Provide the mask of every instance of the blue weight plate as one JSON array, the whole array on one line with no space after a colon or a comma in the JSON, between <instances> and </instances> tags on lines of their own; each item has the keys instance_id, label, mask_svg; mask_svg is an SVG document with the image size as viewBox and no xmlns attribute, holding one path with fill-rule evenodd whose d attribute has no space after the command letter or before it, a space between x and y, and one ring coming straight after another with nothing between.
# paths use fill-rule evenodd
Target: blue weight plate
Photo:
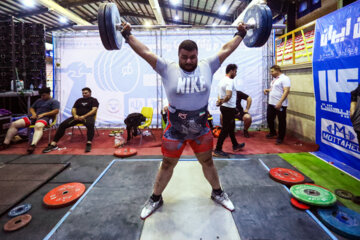
<instances>
[{"instance_id":1,"label":"blue weight plate","mask_svg":"<svg viewBox=\"0 0 360 240\"><path fill-rule=\"evenodd\" d=\"M105 13L106 3L102 3L99 7L98 12L98 17L97 15L98 21L98 25L100 37L103 45L105 49L110 50L112 50L107 34L106 28L105 17Z\"/></svg>"},{"instance_id":2,"label":"blue weight plate","mask_svg":"<svg viewBox=\"0 0 360 240\"><path fill-rule=\"evenodd\" d=\"M333 231L345 237L352 239L360 239L360 214L345 207L341 206L330 208L321 208L317 209L320 219L325 225Z\"/></svg>"},{"instance_id":3,"label":"blue weight plate","mask_svg":"<svg viewBox=\"0 0 360 240\"><path fill-rule=\"evenodd\" d=\"M108 3L106 4L105 13L105 19L107 35L109 40L109 42L112 48L112 50L117 50L121 49L123 36L122 38L121 32L116 30L116 24L120 24L121 22L120 14L116 5L116 4L112 3Z\"/></svg>"},{"instance_id":4,"label":"blue weight plate","mask_svg":"<svg viewBox=\"0 0 360 240\"><path fill-rule=\"evenodd\" d=\"M30 204L24 204L20 205L10 210L10 212L8 214L9 217L14 217L25 214L26 213L32 208L32 205Z\"/></svg>"},{"instance_id":5,"label":"blue weight plate","mask_svg":"<svg viewBox=\"0 0 360 240\"><path fill-rule=\"evenodd\" d=\"M266 10L262 8L258 5L255 5L246 11L243 21L243 22L247 24L255 24L255 28L247 30L247 33L243 41L247 47L256 47L256 45L259 41L265 37L264 32L266 31L267 25L267 15Z\"/></svg>"},{"instance_id":6,"label":"blue weight plate","mask_svg":"<svg viewBox=\"0 0 360 240\"><path fill-rule=\"evenodd\" d=\"M272 27L272 13L270 8L266 5L263 4L259 6L266 12L266 26L265 30L262 35L258 40L256 44L256 47L260 47L264 45L268 40L271 33Z\"/></svg>"}]
</instances>

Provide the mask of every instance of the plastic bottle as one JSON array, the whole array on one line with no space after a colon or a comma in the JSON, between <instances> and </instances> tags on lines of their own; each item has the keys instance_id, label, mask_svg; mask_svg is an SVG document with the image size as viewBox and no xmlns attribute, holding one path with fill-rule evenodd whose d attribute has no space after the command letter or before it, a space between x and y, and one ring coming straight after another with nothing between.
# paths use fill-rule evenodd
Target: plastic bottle
<instances>
[{"instance_id":1,"label":"plastic bottle","mask_svg":"<svg viewBox=\"0 0 360 240\"><path fill-rule=\"evenodd\" d=\"M120 147L125 143L124 139L120 133L116 133L115 136L114 143L114 147Z\"/></svg>"},{"instance_id":2,"label":"plastic bottle","mask_svg":"<svg viewBox=\"0 0 360 240\"><path fill-rule=\"evenodd\" d=\"M30 84L30 91L33 91L34 89L34 88L33 84Z\"/></svg>"}]
</instances>

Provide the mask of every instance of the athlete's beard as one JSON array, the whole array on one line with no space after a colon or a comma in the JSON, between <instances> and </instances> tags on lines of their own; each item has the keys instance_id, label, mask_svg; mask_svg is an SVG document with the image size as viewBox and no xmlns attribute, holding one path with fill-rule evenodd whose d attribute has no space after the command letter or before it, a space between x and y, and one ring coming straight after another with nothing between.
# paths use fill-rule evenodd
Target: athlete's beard
<instances>
[{"instance_id":1,"label":"athlete's beard","mask_svg":"<svg viewBox=\"0 0 360 240\"><path fill-rule=\"evenodd\" d=\"M197 62L196 64L180 64L180 66L184 71L188 72L192 72L196 69L197 65Z\"/></svg>"}]
</instances>

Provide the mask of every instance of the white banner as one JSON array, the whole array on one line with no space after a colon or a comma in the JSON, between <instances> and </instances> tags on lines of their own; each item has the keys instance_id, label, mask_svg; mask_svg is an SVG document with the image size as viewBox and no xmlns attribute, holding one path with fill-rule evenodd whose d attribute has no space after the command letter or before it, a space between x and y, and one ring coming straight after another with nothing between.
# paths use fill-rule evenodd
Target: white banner
<instances>
[{"instance_id":1,"label":"white banner","mask_svg":"<svg viewBox=\"0 0 360 240\"><path fill-rule=\"evenodd\" d=\"M150 65L135 53L127 44L123 44L120 51L106 51L103 46L97 33L78 33L58 33L54 36L55 56L55 75L57 98L61 104L61 122L71 115L71 109L76 99L81 98L81 89L85 87L91 87L93 97L97 98L100 104L97 117L96 124L102 127L117 127L124 124L124 120L129 113L140 112L142 107L149 106L154 108L153 125L156 125L156 116L161 126L160 116L156 114L157 104L163 102L163 106L168 103L163 89L163 100L160 95L161 87L157 87L157 81L161 85L161 77L157 75ZM263 67L262 48L248 48L243 44L224 62L219 70L215 73L209 101L209 112L214 115L214 124L219 125L219 108L215 106L217 95L217 85L220 79L225 76L225 69L228 64L233 63L238 65L238 75L235 80L238 89L251 96L253 100L250 112L253 116L254 124L260 125L266 110L262 108L264 96L262 91L263 79L263 71L269 71ZM154 31L138 33L134 32L138 39L150 48L152 52L169 60L178 61L178 46L182 40L193 39L199 46L199 60L216 54L224 44L233 37L233 30L227 30L216 34L208 30L200 31L187 31L173 31L163 32L161 39Z\"/></svg>"}]
</instances>

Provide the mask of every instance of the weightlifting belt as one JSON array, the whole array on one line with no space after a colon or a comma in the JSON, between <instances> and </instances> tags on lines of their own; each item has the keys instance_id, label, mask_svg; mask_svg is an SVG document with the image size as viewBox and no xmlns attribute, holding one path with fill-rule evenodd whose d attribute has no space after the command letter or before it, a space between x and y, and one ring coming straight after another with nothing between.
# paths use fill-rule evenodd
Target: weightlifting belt
<instances>
[{"instance_id":1,"label":"weightlifting belt","mask_svg":"<svg viewBox=\"0 0 360 240\"><path fill-rule=\"evenodd\" d=\"M174 107L169 105L168 109L169 129L165 132L164 136L169 139L174 139L182 141L182 140L195 139L209 132L209 128L207 126L207 105L200 109L192 111L188 111L177 109Z\"/></svg>"}]
</instances>

